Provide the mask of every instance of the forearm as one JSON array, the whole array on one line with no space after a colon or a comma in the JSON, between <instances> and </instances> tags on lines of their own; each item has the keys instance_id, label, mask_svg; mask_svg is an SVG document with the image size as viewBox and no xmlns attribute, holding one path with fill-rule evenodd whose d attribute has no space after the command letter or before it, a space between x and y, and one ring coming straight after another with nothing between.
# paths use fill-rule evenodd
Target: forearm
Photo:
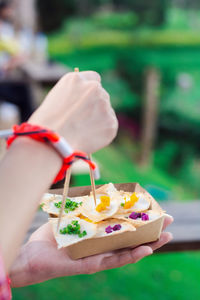
<instances>
[{"instance_id":1,"label":"forearm","mask_svg":"<svg viewBox=\"0 0 200 300\"><path fill-rule=\"evenodd\" d=\"M0 165L0 230L0 241L1 249L7 271L8 271L17 254L17 250L18 250L30 223L33 217L43 193L47 190L53 179L61 167L62 161L58 154L48 146L34 141L28 138L20 138L14 142Z\"/></svg>"}]
</instances>

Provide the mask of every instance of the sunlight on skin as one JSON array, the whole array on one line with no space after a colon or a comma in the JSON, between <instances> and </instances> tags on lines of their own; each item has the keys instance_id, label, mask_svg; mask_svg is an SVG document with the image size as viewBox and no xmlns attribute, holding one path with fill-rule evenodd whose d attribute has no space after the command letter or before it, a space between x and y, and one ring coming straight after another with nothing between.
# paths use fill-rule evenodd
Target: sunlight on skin
<instances>
[{"instance_id":1,"label":"sunlight on skin","mask_svg":"<svg viewBox=\"0 0 200 300\"><path fill-rule=\"evenodd\" d=\"M13 288L42 282L53 278L81 274L92 274L103 270L115 268L128 264L135 263L146 256L151 255L153 251L161 247L172 239L171 233L163 232L159 240L149 244L132 249L120 250L75 260L70 259L66 252L66 249L57 250L57 245L52 232L50 224L46 223L33 233L26 245L23 246L20 253L11 270L11 279ZM163 230L173 222L173 217L166 216L164 221Z\"/></svg>"}]
</instances>

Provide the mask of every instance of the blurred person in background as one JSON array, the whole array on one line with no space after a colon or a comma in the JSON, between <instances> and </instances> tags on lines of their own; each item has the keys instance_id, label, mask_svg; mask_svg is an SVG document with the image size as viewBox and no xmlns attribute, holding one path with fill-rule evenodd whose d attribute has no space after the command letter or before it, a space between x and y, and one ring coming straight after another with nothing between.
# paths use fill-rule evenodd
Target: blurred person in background
<instances>
[{"instance_id":1,"label":"blurred person in background","mask_svg":"<svg viewBox=\"0 0 200 300\"><path fill-rule=\"evenodd\" d=\"M11 74L26 61L27 58L21 50L20 45L19 39L17 39L12 21L14 13L14 5L12 0L0 0L0 101L4 101L12 103L16 105L19 109L21 122L26 121L33 112L34 108L31 92L28 83L20 79L11 78Z\"/></svg>"}]
</instances>

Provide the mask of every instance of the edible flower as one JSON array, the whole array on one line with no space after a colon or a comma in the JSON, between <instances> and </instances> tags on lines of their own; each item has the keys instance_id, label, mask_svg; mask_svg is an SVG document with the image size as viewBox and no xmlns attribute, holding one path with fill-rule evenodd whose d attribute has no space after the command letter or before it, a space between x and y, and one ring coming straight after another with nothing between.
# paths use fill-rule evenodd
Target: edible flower
<instances>
[{"instance_id":1,"label":"edible flower","mask_svg":"<svg viewBox=\"0 0 200 300\"><path fill-rule=\"evenodd\" d=\"M136 220L136 219L141 218L143 222L144 221L148 221L149 219L149 218L148 214L144 213L140 213L132 212L129 216L129 218Z\"/></svg>"},{"instance_id":2,"label":"edible flower","mask_svg":"<svg viewBox=\"0 0 200 300\"><path fill-rule=\"evenodd\" d=\"M149 215L145 213L142 213L141 217L142 221L148 221L149 219Z\"/></svg>"},{"instance_id":3,"label":"edible flower","mask_svg":"<svg viewBox=\"0 0 200 300\"><path fill-rule=\"evenodd\" d=\"M114 225L112 228L109 224L109 226L105 228L105 232L108 234L114 232L112 231L117 231L121 229L122 226L119 224Z\"/></svg>"},{"instance_id":4,"label":"edible flower","mask_svg":"<svg viewBox=\"0 0 200 300\"><path fill-rule=\"evenodd\" d=\"M140 198L136 196L136 193L134 193L130 196L130 200L128 201L127 202L125 197L125 201L124 205L122 205L124 209L128 209L132 207L133 205L134 207L134 205L139 199Z\"/></svg>"},{"instance_id":5,"label":"edible flower","mask_svg":"<svg viewBox=\"0 0 200 300\"><path fill-rule=\"evenodd\" d=\"M110 204L110 197L108 196L101 196L100 199L101 203L100 201L100 204L97 205L96 210L98 212L100 212L107 209L108 206L109 208Z\"/></svg>"},{"instance_id":6,"label":"edible flower","mask_svg":"<svg viewBox=\"0 0 200 300\"><path fill-rule=\"evenodd\" d=\"M119 224L117 224L113 226L113 231L117 231L121 229L121 225Z\"/></svg>"},{"instance_id":7,"label":"edible flower","mask_svg":"<svg viewBox=\"0 0 200 300\"><path fill-rule=\"evenodd\" d=\"M133 219L137 219L137 218L141 217L141 214L134 212L132 212L129 216L129 218Z\"/></svg>"},{"instance_id":8,"label":"edible flower","mask_svg":"<svg viewBox=\"0 0 200 300\"><path fill-rule=\"evenodd\" d=\"M106 227L105 231L106 233L110 233L114 230L113 229L111 226L107 226L109 227Z\"/></svg>"}]
</instances>

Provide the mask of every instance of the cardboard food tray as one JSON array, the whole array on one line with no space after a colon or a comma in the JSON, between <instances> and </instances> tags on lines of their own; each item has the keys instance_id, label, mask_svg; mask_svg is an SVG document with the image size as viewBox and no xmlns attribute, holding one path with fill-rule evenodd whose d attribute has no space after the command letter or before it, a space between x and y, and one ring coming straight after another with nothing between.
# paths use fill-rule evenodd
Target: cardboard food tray
<instances>
[{"instance_id":1,"label":"cardboard food tray","mask_svg":"<svg viewBox=\"0 0 200 300\"><path fill-rule=\"evenodd\" d=\"M164 218L164 214L157 219L149 222L136 229L136 231L130 232L124 232L112 235L96 238L87 239L79 242L73 245L66 247L69 256L73 259L77 259L93 255L111 251L119 249L131 247L135 247L140 245L158 240L160 236L163 224ZM151 200L151 205L149 209L155 209L161 211L163 211L159 205L151 195L137 183L124 183L120 184L114 184L117 190L122 190L128 192L133 192L142 193ZM69 189L69 197L74 197L86 195L89 195L91 191L91 186L83 186L81 187L73 187ZM50 193L59 194L63 194L63 189L55 189L50 191ZM95 187L100 187L100 185Z\"/></svg>"}]
</instances>

